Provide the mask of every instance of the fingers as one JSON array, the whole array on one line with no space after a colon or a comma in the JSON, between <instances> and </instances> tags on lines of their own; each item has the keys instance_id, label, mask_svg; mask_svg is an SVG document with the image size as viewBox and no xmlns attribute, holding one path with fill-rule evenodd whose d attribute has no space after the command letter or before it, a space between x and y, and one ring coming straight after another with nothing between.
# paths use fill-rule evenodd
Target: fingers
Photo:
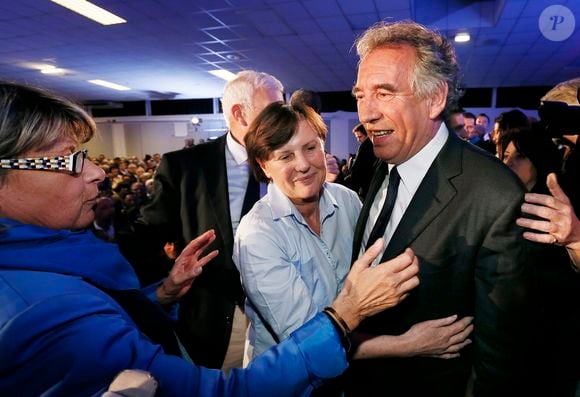
<instances>
[{"instance_id":1,"label":"fingers","mask_svg":"<svg viewBox=\"0 0 580 397\"><path fill-rule=\"evenodd\" d=\"M440 327L449 325L453 323L454 323L458 316L457 315L453 315L448 317L431 320L425 321L431 326L436 327Z\"/></svg>"},{"instance_id":2,"label":"fingers","mask_svg":"<svg viewBox=\"0 0 580 397\"><path fill-rule=\"evenodd\" d=\"M551 231L551 224L549 221L545 221L533 219L525 218L519 218L516 220L516 224L522 227L542 232L547 233Z\"/></svg>"},{"instance_id":3,"label":"fingers","mask_svg":"<svg viewBox=\"0 0 580 397\"><path fill-rule=\"evenodd\" d=\"M544 203L531 204L527 202L522 204L521 209L522 213L533 215L545 219L549 220L556 214L558 206L557 205L555 199L550 196L542 195L535 195L538 196L544 196L545 199L540 200ZM526 195L526 201L528 198Z\"/></svg>"},{"instance_id":4,"label":"fingers","mask_svg":"<svg viewBox=\"0 0 580 397\"><path fill-rule=\"evenodd\" d=\"M402 300L406 296L408 292L415 288L420 284L419 279L417 275L419 271L419 265L418 258L413 255L413 258L410 264L405 266L403 269L399 271L397 275L401 279L400 292L406 295L400 299ZM402 264L406 263L405 260L408 260L408 255L407 251L392 261L396 261L399 257ZM391 261L385 263L385 265L390 263ZM412 253L409 248L407 250Z\"/></svg>"},{"instance_id":5,"label":"fingers","mask_svg":"<svg viewBox=\"0 0 580 397\"><path fill-rule=\"evenodd\" d=\"M446 335L449 340L449 344L453 345L464 341L474 328L472 322L474 318L471 316L464 317L456 321L457 315L447 317L433 320L425 321L424 324L430 327L439 328L438 332L442 335Z\"/></svg>"},{"instance_id":6,"label":"fingers","mask_svg":"<svg viewBox=\"0 0 580 397\"><path fill-rule=\"evenodd\" d=\"M472 324L474 317L472 316L466 316L459 320L458 320L456 324L462 329L463 329L467 328L470 324Z\"/></svg>"},{"instance_id":7,"label":"fingers","mask_svg":"<svg viewBox=\"0 0 580 397\"><path fill-rule=\"evenodd\" d=\"M546 183L548 188L553 196L557 199L566 203L569 203L569 199L568 197L561 188L557 180L557 177L555 173L550 173L547 177Z\"/></svg>"},{"instance_id":8,"label":"fingers","mask_svg":"<svg viewBox=\"0 0 580 397\"><path fill-rule=\"evenodd\" d=\"M201 273L201 268L211 261L213 259L219 254L219 251L218 250L214 250L197 261L197 265L198 265L200 270L199 273Z\"/></svg>"},{"instance_id":9,"label":"fingers","mask_svg":"<svg viewBox=\"0 0 580 397\"><path fill-rule=\"evenodd\" d=\"M460 357L460 354L458 353L445 353L441 354L437 354L429 355L426 357L431 357L445 359L450 359Z\"/></svg>"},{"instance_id":10,"label":"fingers","mask_svg":"<svg viewBox=\"0 0 580 397\"><path fill-rule=\"evenodd\" d=\"M467 346L472 343L472 339L465 339L459 343L451 345L446 349L440 353L435 353L427 356L438 358L447 359L453 358L460 357L460 351Z\"/></svg>"},{"instance_id":11,"label":"fingers","mask_svg":"<svg viewBox=\"0 0 580 397\"><path fill-rule=\"evenodd\" d=\"M375 259L382 251L383 247L383 238L379 238L372 246L368 248L360 258L355 261L352 267L352 270L356 269L359 271L370 266L370 265Z\"/></svg>"},{"instance_id":12,"label":"fingers","mask_svg":"<svg viewBox=\"0 0 580 397\"><path fill-rule=\"evenodd\" d=\"M523 237L527 240L534 242L548 244L553 244L554 242L554 236L550 234L544 233L523 232Z\"/></svg>"},{"instance_id":13,"label":"fingers","mask_svg":"<svg viewBox=\"0 0 580 397\"><path fill-rule=\"evenodd\" d=\"M186 246L182 252L182 254L189 255L196 253L196 255L198 250L200 254L204 250L215 240L216 236L215 232L213 229L205 232L193 240Z\"/></svg>"},{"instance_id":14,"label":"fingers","mask_svg":"<svg viewBox=\"0 0 580 397\"><path fill-rule=\"evenodd\" d=\"M407 248L403 253L392 259L386 262L380 264L386 264L393 273L397 273L405 271L414 274L418 273L418 260L411 248ZM409 266L415 264L417 266Z\"/></svg>"},{"instance_id":15,"label":"fingers","mask_svg":"<svg viewBox=\"0 0 580 397\"><path fill-rule=\"evenodd\" d=\"M474 328L473 324L470 323L470 324L461 329L455 334L450 338L450 345L452 346L458 344L460 344L467 340L468 336L473 332Z\"/></svg>"}]
</instances>

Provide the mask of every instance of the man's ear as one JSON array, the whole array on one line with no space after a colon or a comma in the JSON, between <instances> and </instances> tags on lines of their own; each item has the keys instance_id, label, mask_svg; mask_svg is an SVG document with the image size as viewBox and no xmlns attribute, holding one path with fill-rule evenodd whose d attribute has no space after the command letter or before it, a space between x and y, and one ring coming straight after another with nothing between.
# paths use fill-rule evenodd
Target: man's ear
<instances>
[{"instance_id":1,"label":"man's ear","mask_svg":"<svg viewBox=\"0 0 580 397\"><path fill-rule=\"evenodd\" d=\"M433 94L429 99L430 103L429 104L429 117L433 120L439 117L445 108L446 104L448 91L448 87L447 83L441 83L438 87Z\"/></svg>"},{"instance_id":2,"label":"man's ear","mask_svg":"<svg viewBox=\"0 0 580 397\"><path fill-rule=\"evenodd\" d=\"M247 128L248 124L245 119L244 110L241 104L234 104L231 109L231 113L236 121L243 126Z\"/></svg>"}]
</instances>

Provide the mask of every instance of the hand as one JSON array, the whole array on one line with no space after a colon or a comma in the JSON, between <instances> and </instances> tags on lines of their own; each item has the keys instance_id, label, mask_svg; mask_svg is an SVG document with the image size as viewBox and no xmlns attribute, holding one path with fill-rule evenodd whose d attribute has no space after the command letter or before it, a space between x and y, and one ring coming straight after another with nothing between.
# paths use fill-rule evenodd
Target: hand
<instances>
[{"instance_id":1,"label":"hand","mask_svg":"<svg viewBox=\"0 0 580 397\"><path fill-rule=\"evenodd\" d=\"M332 155L328 153L325 154L326 160L326 168L327 166L326 181L329 182L334 182L337 178L340 172L338 162L336 158Z\"/></svg>"},{"instance_id":2,"label":"hand","mask_svg":"<svg viewBox=\"0 0 580 397\"><path fill-rule=\"evenodd\" d=\"M409 345L409 350L405 356L422 356L446 359L455 358L460 356L459 350L473 342L467 338L474 328L472 324L473 317L467 317L457 320L457 314L449 317L421 322L414 325L404 334L401 336L405 341L402 345Z\"/></svg>"},{"instance_id":3,"label":"hand","mask_svg":"<svg viewBox=\"0 0 580 397\"><path fill-rule=\"evenodd\" d=\"M515 221L518 225L533 230L524 232L523 237L531 241L548 244L557 244L575 250L580 249L580 223L567 196L559 186L555 173L550 173L547 178L547 185L552 195L548 195L529 193L525 195L525 202L522 206L522 212L542 218L542 220L531 219L527 218L519 218Z\"/></svg>"},{"instance_id":4,"label":"hand","mask_svg":"<svg viewBox=\"0 0 580 397\"><path fill-rule=\"evenodd\" d=\"M382 252L383 240L381 237L354 263L348 275L343 288L333 303L332 306L346 322L352 331L364 318L396 305L408 295L410 291L420 283L417 274L419 270L418 260L411 249L406 249L404 253L375 267L370 267L371 262Z\"/></svg>"},{"instance_id":5,"label":"hand","mask_svg":"<svg viewBox=\"0 0 580 397\"><path fill-rule=\"evenodd\" d=\"M188 244L177 258L168 276L157 290L156 293L158 301L163 304L168 304L176 301L182 297L190 288L195 278L201 274L203 266L217 256L219 251L215 250L204 256L202 256L203 251L216 239L215 230L209 230L199 236Z\"/></svg>"}]
</instances>

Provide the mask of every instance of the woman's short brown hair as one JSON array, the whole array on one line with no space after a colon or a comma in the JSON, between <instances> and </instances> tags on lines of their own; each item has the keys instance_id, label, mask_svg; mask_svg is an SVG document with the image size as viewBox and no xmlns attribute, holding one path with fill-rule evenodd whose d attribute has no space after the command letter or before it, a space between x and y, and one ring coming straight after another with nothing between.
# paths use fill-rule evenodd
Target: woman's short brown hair
<instances>
[{"instance_id":1,"label":"woman's short brown hair","mask_svg":"<svg viewBox=\"0 0 580 397\"><path fill-rule=\"evenodd\" d=\"M321 116L308 106L298 104L294 105L287 105L281 102L274 102L265 108L252 123L245 137L245 144L248 155L248 159L252 172L259 181L266 182L270 181L261 168L259 162L264 162L270 159L273 151L277 150L288 142L297 132L299 121L304 120L309 123L323 141L326 139L327 128Z\"/></svg>"}]
</instances>

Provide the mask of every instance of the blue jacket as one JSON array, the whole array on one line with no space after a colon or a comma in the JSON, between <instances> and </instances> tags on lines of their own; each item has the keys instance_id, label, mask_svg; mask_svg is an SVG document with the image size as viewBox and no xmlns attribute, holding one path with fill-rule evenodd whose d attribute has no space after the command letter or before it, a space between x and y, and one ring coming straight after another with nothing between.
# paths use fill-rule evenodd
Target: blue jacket
<instances>
[{"instance_id":1,"label":"blue jacket","mask_svg":"<svg viewBox=\"0 0 580 397\"><path fill-rule=\"evenodd\" d=\"M88 231L55 230L22 224L8 219L0 219L0 278L0 395L91 396L105 391L117 373L124 369L141 369L150 372L159 382L161 396L306 396L325 379L337 376L347 368L346 356L335 328L324 314L319 314L284 341L253 361L247 369L233 369L228 376L217 370L194 366L179 358L165 354L160 346L154 344L142 334L128 315L114 300L95 286L118 290L138 287L138 281L132 269L119 252L116 246L97 239Z\"/></svg>"}]
</instances>

